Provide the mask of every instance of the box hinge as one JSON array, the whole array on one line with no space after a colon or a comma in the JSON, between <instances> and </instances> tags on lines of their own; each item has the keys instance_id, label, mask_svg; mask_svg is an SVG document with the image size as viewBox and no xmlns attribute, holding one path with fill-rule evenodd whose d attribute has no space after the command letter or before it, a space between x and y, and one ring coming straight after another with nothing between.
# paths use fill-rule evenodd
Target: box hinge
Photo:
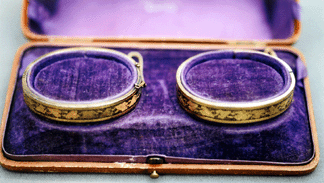
<instances>
[{"instance_id":1,"label":"box hinge","mask_svg":"<svg viewBox=\"0 0 324 183\"><path fill-rule=\"evenodd\" d=\"M60 38L62 37L56 37L52 38L47 39L49 40L47 41L52 42L58 43L56 42L63 43L90 43L94 42L94 39L88 38L78 38L64 37Z\"/></svg>"},{"instance_id":2,"label":"box hinge","mask_svg":"<svg viewBox=\"0 0 324 183\"><path fill-rule=\"evenodd\" d=\"M231 46L246 46L261 47L266 47L267 45L267 43L256 41L230 41L229 44Z\"/></svg>"}]
</instances>

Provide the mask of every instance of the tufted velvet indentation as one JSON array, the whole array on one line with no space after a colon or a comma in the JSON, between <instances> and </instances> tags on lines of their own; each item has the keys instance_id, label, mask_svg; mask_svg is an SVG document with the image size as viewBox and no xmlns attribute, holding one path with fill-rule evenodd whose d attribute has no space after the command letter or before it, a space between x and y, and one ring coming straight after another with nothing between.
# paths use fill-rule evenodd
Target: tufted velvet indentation
<instances>
[{"instance_id":1,"label":"tufted velvet indentation","mask_svg":"<svg viewBox=\"0 0 324 183\"><path fill-rule=\"evenodd\" d=\"M175 76L178 66L185 60L197 54L204 52L204 50L141 49L135 49L119 48L118 50L126 54L132 51L138 51L144 56L144 74L147 87L143 89L141 98L135 109L122 117L98 123L80 124L68 124L55 122L41 117L30 111L24 102L21 84L21 75L26 65L39 56L53 50L58 49L57 47L39 47L27 50L21 58L22 65L20 69L7 123L4 139L3 150L7 157L17 160L76 161L123 162L145 162L145 157L153 154L164 156L167 163L213 163L217 162L236 163L253 163L257 162L275 164L301 164L311 160L314 155L312 137L310 131L305 93L302 80L298 81L301 85L296 87L292 104L286 112L275 118L260 123L241 125L229 125L207 122L189 115L179 106L176 95L176 81ZM300 61L295 54L284 51L277 51L278 56L288 63L294 71L296 78L300 78Z\"/></svg>"},{"instance_id":2,"label":"tufted velvet indentation","mask_svg":"<svg viewBox=\"0 0 324 183\"><path fill-rule=\"evenodd\" d=\"M196 65L185 74L185 80L184 80L193 92L206 98L223 101L252 101L265 99L278 93L283 89L284 82L283 78L276 70L269 66L260 62L242 59L220 59L218 60L212 60Z\"/></svg>"},{"instance_id":3,"label":"tufted velvet indentation","mask_svg":"<svg viewBox=\"0 0 324 183\"><path fill-rule=\"evenodd\" d=\"M130 84L132 80L132 74L126 66L112 60L97 58L82 58L72 58L63 60L47 66L37 73L34 83L34 87L38 92L47 97L59 100L78 101L93 100L106 98L110 96L113 96L125 90Z\"/></svg>"}]
</instances>

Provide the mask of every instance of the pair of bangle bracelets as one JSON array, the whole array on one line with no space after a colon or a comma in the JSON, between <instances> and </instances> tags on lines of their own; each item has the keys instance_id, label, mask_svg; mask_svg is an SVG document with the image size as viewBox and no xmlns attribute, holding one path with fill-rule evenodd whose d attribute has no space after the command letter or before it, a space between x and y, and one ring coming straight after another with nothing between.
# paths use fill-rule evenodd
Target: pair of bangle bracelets
<instances>
[{"instance_id":1,"label":"pair of bangle bracelets","mask_svg":"<svg viewBox=\"0 0 324 183\"><path fill-rule=\"evenodd\" d=\"M22 82L25 102L30 109L37 114L50 119L63 122L73 122L78 123L102 121L120 116L128 112L135 107L139 100L141 93L141 88L146 85L144 80L143 71L143 57L137 52L131 52L127 55L123 53L113 50L101 48L71 48L55 51L47 54L39 58L30 64L26 69L23 75ZM205 120L222 123L239 124L256 122L266 120L277 116L285 111L291 105L295 84L295 77L290 67L283 60L279 59L271 49L266 49L264 53L259 51L245 50L234 50L212 51L199 54L188 59L180 65L176 73L177 91L177 95L180 106L187 112ZM278 72L282 78L284 84L281 90L270 96L260 100L244 102L240 101L224 101L206 97L192 89L186 80L186 76L195 66L209 62L218 62L225 58L236 59L245 59L263 64L269 66ZM100 99L75 101L57 99L45 95L40 92L35 83L41 72L51 65L70 60L88 58L105 60L110 64L117 64L122 65L130 74L129 81L124 89L115 94ZM136 57L138 62L132 59Z\"/></svg>"}]
</instances>

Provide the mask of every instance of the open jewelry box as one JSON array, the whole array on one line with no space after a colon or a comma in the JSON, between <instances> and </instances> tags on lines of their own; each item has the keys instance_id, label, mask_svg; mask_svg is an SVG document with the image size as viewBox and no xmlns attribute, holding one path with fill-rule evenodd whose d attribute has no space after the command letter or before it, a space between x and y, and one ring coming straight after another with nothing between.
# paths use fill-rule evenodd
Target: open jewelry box
<instances>
[{"instance_id":1,"label":"open jewelry box","mask_svg":"<svg viewBox=\"0 0 324 183\"><path fill-rule=\"evenodd\" d=\"M110 173L179 174L251 174L294 175L311 173L316 167L319 160L319 151L309 85L303 55L291 46L298 38L301 29L299 19L299 4L292 0L276 0L202 1L177 1L131 0L126 2L97 0L90 1L82 0L69 1L59 0L46 1L42 0L25 0L23 4L22 19L22 28L25 36L32 41L18 49L13 65L1 126L1 138L2 148L0 160L3 167L16 171L53 172L95 172ZM55 122L32 113L24 102L21 81L22 75L27 65L39 57L54 50L79 46L104 47L126 53L133 51L141 53L144 59L144 75L147 87L143 89L141 98L134 110L118 118L96 123L74 124ZM237 49L263 50L267 47L271 47L279 57L290 65L296 77L296 85L292 104L286 112L275 118L258 123L235 125L208 122L194 117L185 112L178 103L176 89L176 71L180 64L187 59L197 54L212 50ZM265 77L273 77L270 70ZM124 76L118 72L113 77ZM268 88L276 87L267 82Z\"/></svg>"}]
</instances>

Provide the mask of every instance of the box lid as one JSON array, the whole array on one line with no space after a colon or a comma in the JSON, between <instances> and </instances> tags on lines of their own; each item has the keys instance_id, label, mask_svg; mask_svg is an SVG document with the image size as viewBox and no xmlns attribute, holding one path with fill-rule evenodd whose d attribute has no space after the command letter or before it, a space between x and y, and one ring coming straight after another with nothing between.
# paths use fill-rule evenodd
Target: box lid
<instances>
[{"instance_id":1,"label":"box lid","mask_svg":"<svg viewBox=\"0 0 324 183\"><path fill-rule=\"evenodd\" d=\"M294 0L239 0L235 1L227 0L216 0L212 1L208 0L201 1L191 0L162 1L152 0L133 0L123 1L113 0L108 3L104 0L94 0L90 1L84 0L25 0L23 5L22 22L22 29L26 37L32 40L45 41L63 41L124 42L172 42L211 43L224 44L233 43L248 44L252 43L274 45L286 45L293 44L298 38L300 33L299 10L298 2Z\"/></svg>"}]
</instances>

